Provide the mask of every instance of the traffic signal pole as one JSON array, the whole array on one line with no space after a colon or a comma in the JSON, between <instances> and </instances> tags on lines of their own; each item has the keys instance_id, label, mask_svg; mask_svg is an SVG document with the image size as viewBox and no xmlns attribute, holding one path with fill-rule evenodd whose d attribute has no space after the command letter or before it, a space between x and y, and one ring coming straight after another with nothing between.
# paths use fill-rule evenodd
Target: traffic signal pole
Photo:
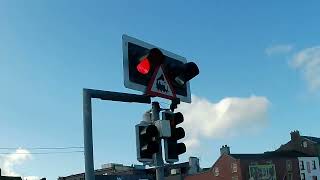
<instances>
[{"instance_id":1,"label":"traffic signal pole","mask_svg":"<svg viewBox=\"0 0 320 180\"><path fill-rule=\"evenodd\" d=\"M93 146L92 127L92 110L91 99L91 95L85 88L83 91L83 117L84 137L84 146L85 166L85 179L91 180L95 180L94 169L93 150Z\"/></svg>"},{"instance_id":2,"label":"traffic signal pole","mask_svg":"<svg viewBox=\"0 0 320 180\"><path fill-rule=\"evenodd\" d=\"M154 154L153 160L154 158L154 164L156 168L156 180L164 180L164 164L162 154L162 147L161 140L160 138L159 148L159 152ZM160 110L160 106L158 102L152 102L152 121L154 122L160 120L160 114L159 116Z\"/></svg>"},{"instance_id":3,"label":"traffic signal pole","mask_svg":"<svg viewBox=\"0 0 320 180\"><path fill-rule=\"evenodd\" d=\"M149 104L151 103L151 99L149 96L124 93L106 91L90 89L83 89L83 115L84 137L84 145L85 167L85 179L88 180L95 180L94 170L93 147L92 124L92 107L91 98L95 98L103 100L115 101L126 102L145 103ZM159 114L160 108L158 103L158 107L155 112L158 112L158 117L155 117L155 119L159 119Z\"/></svg>"}]
</instances>

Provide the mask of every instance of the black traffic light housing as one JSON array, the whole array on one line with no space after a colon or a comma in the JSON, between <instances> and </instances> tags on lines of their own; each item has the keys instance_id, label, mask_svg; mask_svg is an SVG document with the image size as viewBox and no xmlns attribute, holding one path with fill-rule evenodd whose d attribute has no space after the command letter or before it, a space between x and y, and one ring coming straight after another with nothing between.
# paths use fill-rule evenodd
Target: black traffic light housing
<instances>
[{"instance_id":1,"label":"black traffic light housing","mask_svg":"<svg viewBox=\"0 0 320 180\"><path fill-rule=\"evenodd\" d=\"M157 48L152 45L131 37L124 34L123 38L124 77L124 83L125 87L141 91L145 93L148 86L157 66L162 65L164 73L170 81L175 93L177 98L181 99L181 101L190 103L191 99L190 86L188 82L193 78L199 74L199 70L197 65L193 62L189 62L184 58L180 56L162 49Z\"/></svg>"},{"instance_id":2,"label":"black traffic light housing","mask_svg":"<svg viewBox=\"0 0 320 180\"><path fill-rule=\"evenodd\" d=\"M163 63L165 58L163 54L159 49L155 48L150 49L150 50L132 43L128 43L129 74L129 80L138 84L140 84L144 86L148 86L148 84L154 72L155 68Z\"/></svg>"},{"instance_id":3,"label":"black traffic light housing","mask_svg":"<svg viewBox=\"0 0 320 180\"><path fill-rule=\"evenodd\" d=\"M183 88L187 82L199 74L199 70L197 65L193 62L189 62L184 64L173 62L169 62L166 64L165 71L168 75L171 81L174 84L176 88Z\"/></svg>"},{"instance_id":4,"label":"black traffic light housing","mask_svg":"<svg viewBox=\"0 0 320 180\"><path fill-rule=\"evenodd\" d=\"M186 147L184 143L180 143L177 141L185 137L185 132L183 128L181 127L176 127L176 126L184 121L184 118L182 113L180 112L174 113L170 111L164 111L162 115L163 120L169 120L170 122L171 133L171 137L164 139L165 157L166 162L171 163L173 163L179 161L179 155L185 153L186 151Z\"/></svg>"},{"instance_id":5,"label":"black traffic light housing","mask_svg":"<svg viewBox=\"0 0 320 180\"><path fill-rule=\"evenodd\" d=\"M129 73L129 79L139 84L146 86L148 85L154 72L156 67L160 65L164 65L164 71L170 80L177 94L180 94L187 97L187 90L185 84L194 77L199 74L199 70L196 64L193 62L184 63L180 61L171 58L164 55L159 48L153 48L149 50L134 44L128 42Z\"/></svg>"},{"instance_id":6,"label":"black traffic light housing","mask_svg":"<svg viewBox=\"0 0 320 180\"><path fill-rule=\"evenodd\" d=\"M156 126L152 124L139 124L137 125L136 126L136 131L137 157L138 161L143 162L151 162L153 159L153 154L159 152L160 141L159 140L159 132Z\"/></svg>"}]
</instances>

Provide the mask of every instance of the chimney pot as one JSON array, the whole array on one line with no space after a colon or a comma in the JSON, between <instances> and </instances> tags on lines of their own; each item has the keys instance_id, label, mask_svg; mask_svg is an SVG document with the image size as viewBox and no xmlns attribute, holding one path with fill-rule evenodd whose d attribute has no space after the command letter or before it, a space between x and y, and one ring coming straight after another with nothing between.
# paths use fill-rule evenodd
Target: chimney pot
<instances>
[{"instance_id":1,"label":"chimney pot","mask_svg":"<svg viewBox=\"0 0 320 180\"><path fill-rule=\"evenodd\" d=\"M291 137L291 140L295 142L295 141L299 140L300 136L300 134L298 130L296 130L290 133Z\"/></svg>"},{"instance_id":2,"label":"chimney pot","mask_svg":"<svg viewBox=\"0 0 320 180\"><path fill-rule=\"evenodd\" d=\"M230 147L226 145L222 146L220 149L220 153L221 155L226 154L230 154Z\"/></svg>"}]
</instances>

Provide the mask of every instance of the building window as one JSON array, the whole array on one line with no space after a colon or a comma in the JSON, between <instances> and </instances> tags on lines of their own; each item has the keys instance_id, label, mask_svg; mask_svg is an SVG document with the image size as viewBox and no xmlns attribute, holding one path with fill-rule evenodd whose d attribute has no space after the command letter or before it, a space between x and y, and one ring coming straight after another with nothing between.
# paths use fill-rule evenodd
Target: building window
<instances>
[{"instance_id":1,"label":"building window","mask_svg":"<svg viewBox=\"0 0 320 180\"><path fill-rule=\"evenodd\" d=\"M308 160L306 163L307 165L307 169L308 173L311 173L311 167L312 169L311 164Z\"/></svg>"},{"instance_id":2,"label":"building window","mask_svg":"<svg viewBox=\"0 0 320 180\"><path fill-rule=\"evenodd\" d=\"M312 176L312 180L317 180L317 176Z\"/></svg>"},{"instance_id":3,"label":"building window","mask_svg":"<svg viewBox=\"0 0 320 180\"><path fill-rule=\"evenodd\" d=\"M171 169L171 174L173 175L180 174L180 169Z\"/></svg>"},{"instance_id":4,"label":"building window","mask_svg":"<svg viewBox=\"0 0 320 180\"><path fill-rule=\"evenodd\" d=\"M234 176L233 175L232 180L238 180L238 176Z\"/></svg>"},{"instance_id":5,"label":"building window","mask_svg":"<svg viewBox=\"0 0 320 180\"><path fill-rule=\"evenodd\" d=\"M214 177L215 176L219 176L219 169L220 168L217 167L213 168Z\"/></svg>"},{"instance_id":6,"label":"building window","mask_svg":"<svg viewBox=\"0 0 320 180\"><path fill-rule=\"evenodd\" d=\"M313 169L316 169L316 163L314 159L312 162L312 165Z\"/></svg>"},{"instance_id":7,"label":"building window","mask_svg":"<svg viewBox=\"0 0 320 180\"><path fill-rule=\"evenodd\" d=\"M237 172L237 164L236 163L232 163L231 165L232 173Z\"/></svg>"},{"instance_id":8,"label":"building window","mask_svg":"<svg viewBox=\"0 0 320 180\"><path fill-rule=\"evenodd\" d=\"M301 180L305 180L305 173L301 173Z\"/></svg>"},{"instance_id":9,"label":"building window","mask_svg":"<svg viewBox=\"0 0 320 180\"><path fill-rule=\"evenodd\" d=\"M292 173L288 173L288 180L292 180L293 178L292 177Z\"/></svg>"},{"instance_id":10,"label":"building window","mask_svg":"<svg viewBox=\"0 0 320 180\"><path fill-rule=\"evenodd\" d=\"M304 162L302 161L300 161L300 168L301 170L305 170L304 166Z\"/></svg>"},{"instance_id":11,"label":"building window","mask_svg":"<svg viewBox=\"0 0 320 180\"><path fill-rule=\"evenodd\" d=\"M307 148L307 141L303 141L303 147L306 148Z\"/></svg>"},{"instance_id":12,"label":"building window","mask_svg":"<svg viewBox=\"0 0 320 180\"><path fill-rule=\"evenodd\" d=\"M287 167L287 171L292 171L292 161L291 160L287 160L286 163Z\"/></svg>"}]
</instances>

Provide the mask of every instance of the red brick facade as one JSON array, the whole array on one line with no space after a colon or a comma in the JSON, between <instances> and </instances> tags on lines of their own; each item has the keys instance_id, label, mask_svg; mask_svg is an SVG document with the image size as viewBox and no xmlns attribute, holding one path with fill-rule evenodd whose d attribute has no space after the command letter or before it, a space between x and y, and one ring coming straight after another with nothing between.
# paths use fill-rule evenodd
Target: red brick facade
<instances>
[{"instance_id":1,"label":"red brick facade","mask_svg":"<svg viewBox=\"0 0 320 180\"><path fill-rule=\"evenodd\" d=\"M248 180L250 177L249 170L249 166L252 165L267 165L269 164L274 165L276 173L276 179L282 180L289 176L290 175L292 176L292 180L296 180L300 179L298 158L282 158L276 157L278 158L273 158L261 159L259 158L241 159L241 168L242 180ZM288 163L292 164L290 168L288 168Z\"/></svg>"},{"instance_id":2,"label":"red brick facade","mask_svg":"<svg viewBox=\"0 0 320 180\"><path fill-rule=\"evenodd\" d=\"M240 161L231 157L230 155L224 154L219 157L219 158L212 167L209 171L198 174L192 176L188 176L184 179L187 180L233 180L233 178L238 180L242 179L241 178Z\"/></svg>"},{"instance_id":3,"label":"red brick facade","mask_svg":"<svg viewBox=\"0 0 320 180\"><path fill-rule=\"evenodd\" d=\"M193 175L185 177L185 180L248 180L253 176L255 180L260 178L273 177L279 180L296 180L300 179L300 173L298 157L304 156L304 154L297 152L293 151L281 152L268 152L260 154L230 154L230 148L227 146L223 146L221 150L221 155L215 163L208 171Z\"/></svg>"},{"instance_id":4,"label":"red brick facade","mask_svg":"<svg viewBox=\"0 0 320 180\"><path fill-rule=\"evenodd\" d=\"M211 169L212 174L214 175L217 180L229 179L231 180L232 178L237 179L241 179L240 162L239 160L235 159L229 155L225 154L222 154L218 160L216 162Z\"/></svg>"},{"instance_id":5,"label":"red brick facade","mask_svg":"<svg viewBox=\"0 0 320 180\"><path fill-rule=\"evenodd\" d=\"M291 176L293 180L300 179L299 168L299 163L297 158L290 158L286 157L280 158L281 157L267 158L263 158L263 154L259 159L259 154L255 157L246 157L238 159L235 158L230 155L223 154L216 162L209 171L194 175L185 177L185 180L249 180L250 177L249 168L252 165L273 165L275 169L276 179L282 180Z\"/></svg>"},{"instance_id":6,"label":"red brick facade","mask_svg":"<svg viewBox=\"0 0 320 180\"><path fill-rule=\"evenodd\" d=\"M190 175L185 177L184 180L216 180L216 179L211 172L212 171L208 171L204 172L198 174Z\"/></svg>"},{"instance_id":7,"label":"red brick facade","mask_svg":"<svg viewBox=\"0 0 320 180\"><path fill-rule=\"evenodd\" d=\"M299 131L294 131L289 134L291 134L291 140L287 143L275 151L258 154L231 154L230 149L227 145L221 146L220 151L221 155L212 167L208 171L185 177L186 180L249 180L253 176L255 180L268 177L273 177L279 180L296 180L300 179L300 170L298 157L320 157L320 138L309 136L300 136Z\"/></svg>"},{"instance_id":8,"label":"red brick facade","mask_svg":"<svg viewBox=\"0 0 320 180\"><path fill-rule=\"evenodd\" d=\"M238 166L239 168L239 162L228 155L223 153L215 163L210 169L209 171L203 172L198 174L185 177L185 180L227 180L227 179L231 180L233 174L235 177L241 173L234 172L236 173L232 173L231 165L232 163L236 163Z\"/></svg>"}]
</instances>

